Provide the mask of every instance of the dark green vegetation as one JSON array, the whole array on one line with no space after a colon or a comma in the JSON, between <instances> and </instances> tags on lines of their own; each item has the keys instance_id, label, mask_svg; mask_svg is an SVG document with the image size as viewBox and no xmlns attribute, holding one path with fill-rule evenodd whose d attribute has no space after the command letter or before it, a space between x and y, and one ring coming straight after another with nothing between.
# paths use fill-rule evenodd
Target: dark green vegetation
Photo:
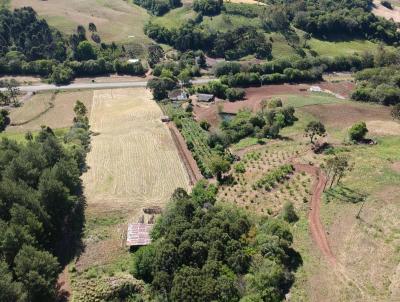
<instances>
[{"instance_id":1,"label":"dark green vegetation","mask_svg":"<svg viewBox=\"0 0 400 302\"><path fill-rule=\"evenodd\" d=\"M183 136L189 149L192 153L202 174L206 177L211 177L213 173L211 168L212 160L215 156L224 157L224 151L222 146L218 145L213 145L214 149L209 146L209 135L193 118L191 112L186 112L180 107L173 104L161 104L162 108L167 115L170 116Z\"/></svg>"},{"instance_id":2,"label":"dark green vegetation","mask_svg":"<svg viewBox=\"0 0 400 302\"><path fill-rule=\"evenodd\" d=\"M350 38L359 37L369 39L374 39L397 45L400 37L395 23L374 15L370 12L372 5L372 0L345 1L341 2L331 1L321 1L310 0L302 2L296 2L291 5L285 5L286 15L287 19L292 21L294 26L314 35L325 38L343 36Z\"/></svg>"},{"instance_id":3,"label":"dark green vegetation","mask_svg":"<svg viewBox=\"0 0 400 302\"><path fill-rule=\"evenodd\" d=\"M141 6L146 9L151 13L154 15L159 16L163 15L169 11L171 9L182 6L182 4L180 0L134 0L133 2L138 5Z\"/></svg>"},{"instance_id":4,"label":"dark green vegetation","mask_svg":"<svg viewBox=\"0 0 400 302\"><path fill-rule=\"evenodd\" d=\"M84 220L84 212L85 200L82 194L82 185L80 177L85 168L85 156L89 144L88 123L85 109L82 103L77 103L74 124L64 139L57 137L50 128L44 127L34 138L31 133L26 133L26 142L20 143L4 138L0 143L0 225L1 229L0 240L0 301L54 301L57 294L56 284L61 268L60 264L64 264L72 258L80 247L80 241Z\"/></svg>"},{"instance_id":5,"label":"dark green vegetation","mask_svg":"<svg viewBox=\"0 0 400 302\"><path fill-rule=\"evenodd\" d=\"M251 111L245 110L240 111L235 117L228 121L226 120L222 122L220 126L222 133L213 138L212 144L216 144L217 141L226 146L235 143L244 138L253 136L260 139L265 138L278 138L280 129L293 124L296 119L294 115L295 111L293 107L281 107L277 108L271 109L263 113L261 112L254 114Z\"/></svg>"},{"instance_id":6,"label":"dark green vegetation","mask_svg":"<svg viewBox=\"0 0 400 302\"><path fill-rule=\"evenodd\" d=\"M6 127L9 124L10 120L8 116L9 116L9 112L5 109L1 109L0 112L0 132L2 132Z\"/></svg>"},{"instance_id":7,"label":"dark green vegetation","mask_svg":"<svg viewBox=\"0 0 400 302\"><path fill-rule=\"evenodd\" d=\"M357 142L363 141L365 137L365 136L368 132L368 130L365 122L360 122L355 124L350 128L349 133L350 140Z\"/></svg>"},{"instance_id":8,"label":"dark green vegetation","mask_svg":"<svg viewBox=\"0 0 400 302\"><path fill-rule=\"evenodd\" d=\"M87 40L84 26L78 26L76 32L69 37L62 36L61 33L49 27L46 21L39 19L32 8L27 7L11 11L4 9L0 9L0 35L1 39L0 54L0 74L17 74L38 75L48 78L53 82L59 84L66 84L76 76L92 76L113 73L118 73L136 75L143 75L145 70L141 63L128 63L129 54L123 47L112 44L99 43L95 45Z\"/></svg>"},{"instance_id":9,"label":"dark green vegetation","mask_svg":"<svg viewBox=\"0 0 400 302\"><path fill-rule=\"evenodd\" d=\"M356 90L352 93L352 98L357 101L379 103L385 105L392 105L400 103L400 73L397 66L389 67L368 69L361 71L356 74L357 86Z\"/></svg>"},{"instance_id":10,"label":"dark green vegetation","mask_svg":"<svg viewBox=\"0 0 400 302\"><path fill-rule=\"evenodd\" d=\"M291 249L292 237L289 226L281 219L269 219L254 223L244 212L234 208L215 205L217 188L200 181L189 196L182 188L176 190L166 211L157 222L152 233L153 241L151 245L139 249L134 256L134 266L135 276L150 284L150 291L153 299L177 301L240 301L281 301L293 279L291 271L299 263L300 259L292 256L296 253Z\"/></svg>"},{"instance_id":11,"label":"dark green vegetation","mask_svg":"<svg viewBox=\"0 0 400 302\"><path fill-rule=\"evenodd\" d=\"M192 50L202 50L206 52L211 56L216 57L223 57L229 60L238 59L249 54L253 54L258 58L266 59L271 56L272 47L262 32L251 26L243 26L224 32L219 32L198 24L194 21L190 21L178 29L171 29L152 23L148 23L145 27L145 33L151 38L160 43L168 44L181 51Z\"/></svg>"}]
</instances>

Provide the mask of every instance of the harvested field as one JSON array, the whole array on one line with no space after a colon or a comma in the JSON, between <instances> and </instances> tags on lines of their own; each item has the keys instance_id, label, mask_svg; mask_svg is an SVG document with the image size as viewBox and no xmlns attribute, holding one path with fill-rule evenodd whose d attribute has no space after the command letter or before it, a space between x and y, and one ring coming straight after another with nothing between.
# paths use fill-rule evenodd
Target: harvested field
<instances>
[{"instance_id":1,"label":"harvested field","mask_svg":"<svg viewBox=\"0 0 400 302\"><path fill-rule=\"evenodd\" d=\"M6 127L6 132L17 132L34 131L39 130L42 125L48 126L54 129L59 128L63 128L71 126L73 121L74 115L73 108L77 100L82 101L86 106L90 114L93 92L88 90L83 91L61 92L54 95L52 92L44 93L39 93L28 100L20 107L11 110L10 116L12 124L17 124L19 125Z\"/></svg>"},{"instance_id":2,"label":"harvested field","mask_svg":"<svg viewBox=\"0 0 400 302\"><path fill-rule=\"evenodd\" d=\"M345 103L313 105L304 107L300 109L311 114L329 126L339 128L348 127L359 121L389 121L391 120L389 108L383 106L350 102Z\"/></svg>"},{"instance_id":3,"label":"harvested field","mask_svg":"<svg viewBox=\"0 0 400 302\"><path fill-rule=\"evenodd\" d=\"M98 134L92 138L92 148L87 159L89 170L83 177L88 207L86 212L87 219L94 222L88 227L85 241L86 245L86 250L77 264L78 269L83 269L94 264L108 264L124 252L122 241L125 225L129 221L137 221L142 214L142 208L153 206L164 206L169 199L174 190L178 187L189 189L189 180L167 126L161 122L162 111L155 102L151 100L151 93L144 89L95 90L90 118L91 129ZM100 222L110 217L115 217L111 225L105 226Z\"/></svg>"},{"instance_id":4,"label":"harvested field","mask_svg":"<svg viewBox=\"0 0 400 302\"><path fill-rule=\"evenodd\" d=\"M82 25L86 27L90 21L96 24L99 35L104 42L121 41L136 41L140 43L149 41L143 32L143 25L148 20L149 16L145 10L126 1L120 0L106 0L102 1L92 0L71 0L69 1L63 0L41 1L19 0L12 0L11 7L16 8L27 6L31 6L39 15L43 17L53 26L65 33L70 34L76 29L77 25Z\"/></svg>"},{"instance_id":5,"label":"harvested field","mask_svg":"<svg viewBox=\"0 0 400 302\"><path fill-rule=\"evenodd\" d=\"M374 0L373 3L373 7L372 12L376 15L384 18L389 20L392 19L396 22L400 22L400 8L396 6L393 5L393 9L389 9L385 7L381 4L379 0Z\"/></svg>"}]
</instances>

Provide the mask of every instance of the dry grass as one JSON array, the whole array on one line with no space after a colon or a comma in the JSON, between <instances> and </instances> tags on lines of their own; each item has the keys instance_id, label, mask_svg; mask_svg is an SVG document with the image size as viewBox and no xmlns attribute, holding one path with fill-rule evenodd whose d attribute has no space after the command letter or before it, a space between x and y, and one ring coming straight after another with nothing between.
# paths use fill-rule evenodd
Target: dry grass
<instances>
[{"instance_id":1,"label":"dry grass","mask_svg":"<svg viewBox=\"0 0 400 302\"><path fill-rule=\"evenodd\" d=\"M50 109L54 104L53 103L54 94L50 93L46 93L42 94L37 94L35 95L19 107L11 109L10 115L11 123L14 124L24 124L42 114L46 111Z\"/></svg>"},{"instance_id":2,"label":"dry grass","mask_svg":"<svg viewBox=\"0 0 400 302\"><path fill-rule=\"evenodd\" d=\"M87 28L89 22L95 23L99 34L103 41L107 42L116 41L136 41L141 43L149 41L143 33L143 24L147 21L149 17L145 10L132 4L132 1L114 0L54 0L48 1L12 0L12 8L27 6L33 7L38 14L46 19L50 24L65 33L69 34L76 29L77 25L83 25ZM134 38L128 38L128 36L134 36Z\"/></svg>"},{"instance_id":3,"label":"dry grass","mask_svg":"<svg viewBox=\"0 0 400 302\"><path fill-rule=\"evenodd\" d=\"M385 7L381 4L379 0L374 0L373 2L374 6L372 10L373 13L378 16L388 19L388 20L393 19L393 21L398 22L400 22L400 11L399 7L395 6L393 6L393 9L389 9Z\"/></svg>"},{"instance_id":4,"label":"dry grass","mask_svg":"<svg viewBox=\"0 0 400 302\"><path fill-rule=\"evenodd\" d=\"M24 103L21 107L11 110L11 123L19 123L30 120L28 123L18 126L10 126L6 128L6 132L22 132L39 130L42 125L48 126L54 129L68 127L72 125L74 115L73 108L77 100L81 100L86 106L90 113L93 91L85 90L81 91L63 92L57 93L53 101L52 102L54 107L48 108L53 93L40 93L34 96L29 100ZM40 113L45 113L39 116Z\"/></svg>"},{"instance_id":5,"label":"dry grass","mask_svg":"<svg viewBox=\"0 0 400 302\"><path fill-rule=\"evenodd\" d=\"M113 226L104 228L96 224L92 225L92 230L88 230L85 242L87 247L77 266L81 269L97 264L109 263L125 251L121 246L126 221L137 221L141 213L142 208L154 205L164 206L173 192L178 187L188 189L188 178L168 129L161 121L162 112L156 103L151 100L151 94L146 89L120 89L116 90L102 90L94 92L90 123L93 131L98 134L92 138L92 149L87 158L89 169L83 178L88 207L87 212L87 220L103 219L113 216L117 216Z\"/></svg>"}]
</instances>

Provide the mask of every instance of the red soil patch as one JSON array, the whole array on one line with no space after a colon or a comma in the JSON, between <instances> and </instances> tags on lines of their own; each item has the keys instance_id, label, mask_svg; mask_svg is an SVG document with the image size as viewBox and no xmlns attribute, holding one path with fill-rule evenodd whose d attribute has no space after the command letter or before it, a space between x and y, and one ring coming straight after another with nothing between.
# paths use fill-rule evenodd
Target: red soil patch
<instances>
[{"instance_id":1,"label":"red soil patch","mask_svg":"<svg viewBox=\"0 0 400 302\"><path fill-rule=\"evenodd\" d=\"M311 207L309 215L309 224L312 237L320 251L324 255L331 265L336 265L336 259L329 245L324 227L321 222L320 217L321 197L323 193L325 184L327 180L326 175L318 168L313 166L302 164L294 164L295 170L299 172L305 172L311 175L315 178L315 182L313 188L313 192L310 207Z\"/></svg>"},{"instance_id":2,"label":"red soil patch","mask_svg":"<svg viewBox=\"0 0 400 302\"><path fill-rule=\"evenodd\" d=\"M346 98L350 98L350 96L355 87L355 83L354 82L346 81L342 81L340 82L320 82L316 84L315 85L327 90L328 90L336 94L338 94Z\"/></svg>"},{"instance_id":3,"label":"red soil patch","mask_svg":"<svg viewBox=\"0 0 400 302\"><path fill-rule=\"evenodd\" d=\"M390 111L388 108L381 106L376 106L364 104L347 104L340 103L336 104L326 104L306 106L300 109L308 113L312 114L322 122L335 127L347 127L358 121L385 120L391 120Z\"/></svg>"}]
</instances>

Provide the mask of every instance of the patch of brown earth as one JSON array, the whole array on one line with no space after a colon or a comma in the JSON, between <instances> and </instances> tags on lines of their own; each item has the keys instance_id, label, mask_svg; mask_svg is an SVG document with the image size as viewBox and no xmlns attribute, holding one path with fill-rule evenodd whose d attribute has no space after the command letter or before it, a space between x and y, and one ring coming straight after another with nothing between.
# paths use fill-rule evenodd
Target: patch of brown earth
<instances>
[{"instance_id":1,"label":"patch of brown earth","mask_svg":"<svg viewBox=\"0 0 400 302\"><path fill-rule=\"evenodd\" d=\"M337 127L347 127L358 121L377 121L375 120L387 121L391 120L389 108L377 105L346 103L346 104L341 103L336 104L326 104L306 106L300 109L315 116L317 118L322 122L330 126Z\"/></svg>"},{"instance_id":2,"label":"patch of brown earth","mask_svg":"<svg viewBox=\"0 0 400 302\"><path fill-rule=\"evenodd\" d=\"M398 162L393 163L391 167L392 167L392 168L395 172L400 173L400 161Z\"/></svg>"}]
</instances>

